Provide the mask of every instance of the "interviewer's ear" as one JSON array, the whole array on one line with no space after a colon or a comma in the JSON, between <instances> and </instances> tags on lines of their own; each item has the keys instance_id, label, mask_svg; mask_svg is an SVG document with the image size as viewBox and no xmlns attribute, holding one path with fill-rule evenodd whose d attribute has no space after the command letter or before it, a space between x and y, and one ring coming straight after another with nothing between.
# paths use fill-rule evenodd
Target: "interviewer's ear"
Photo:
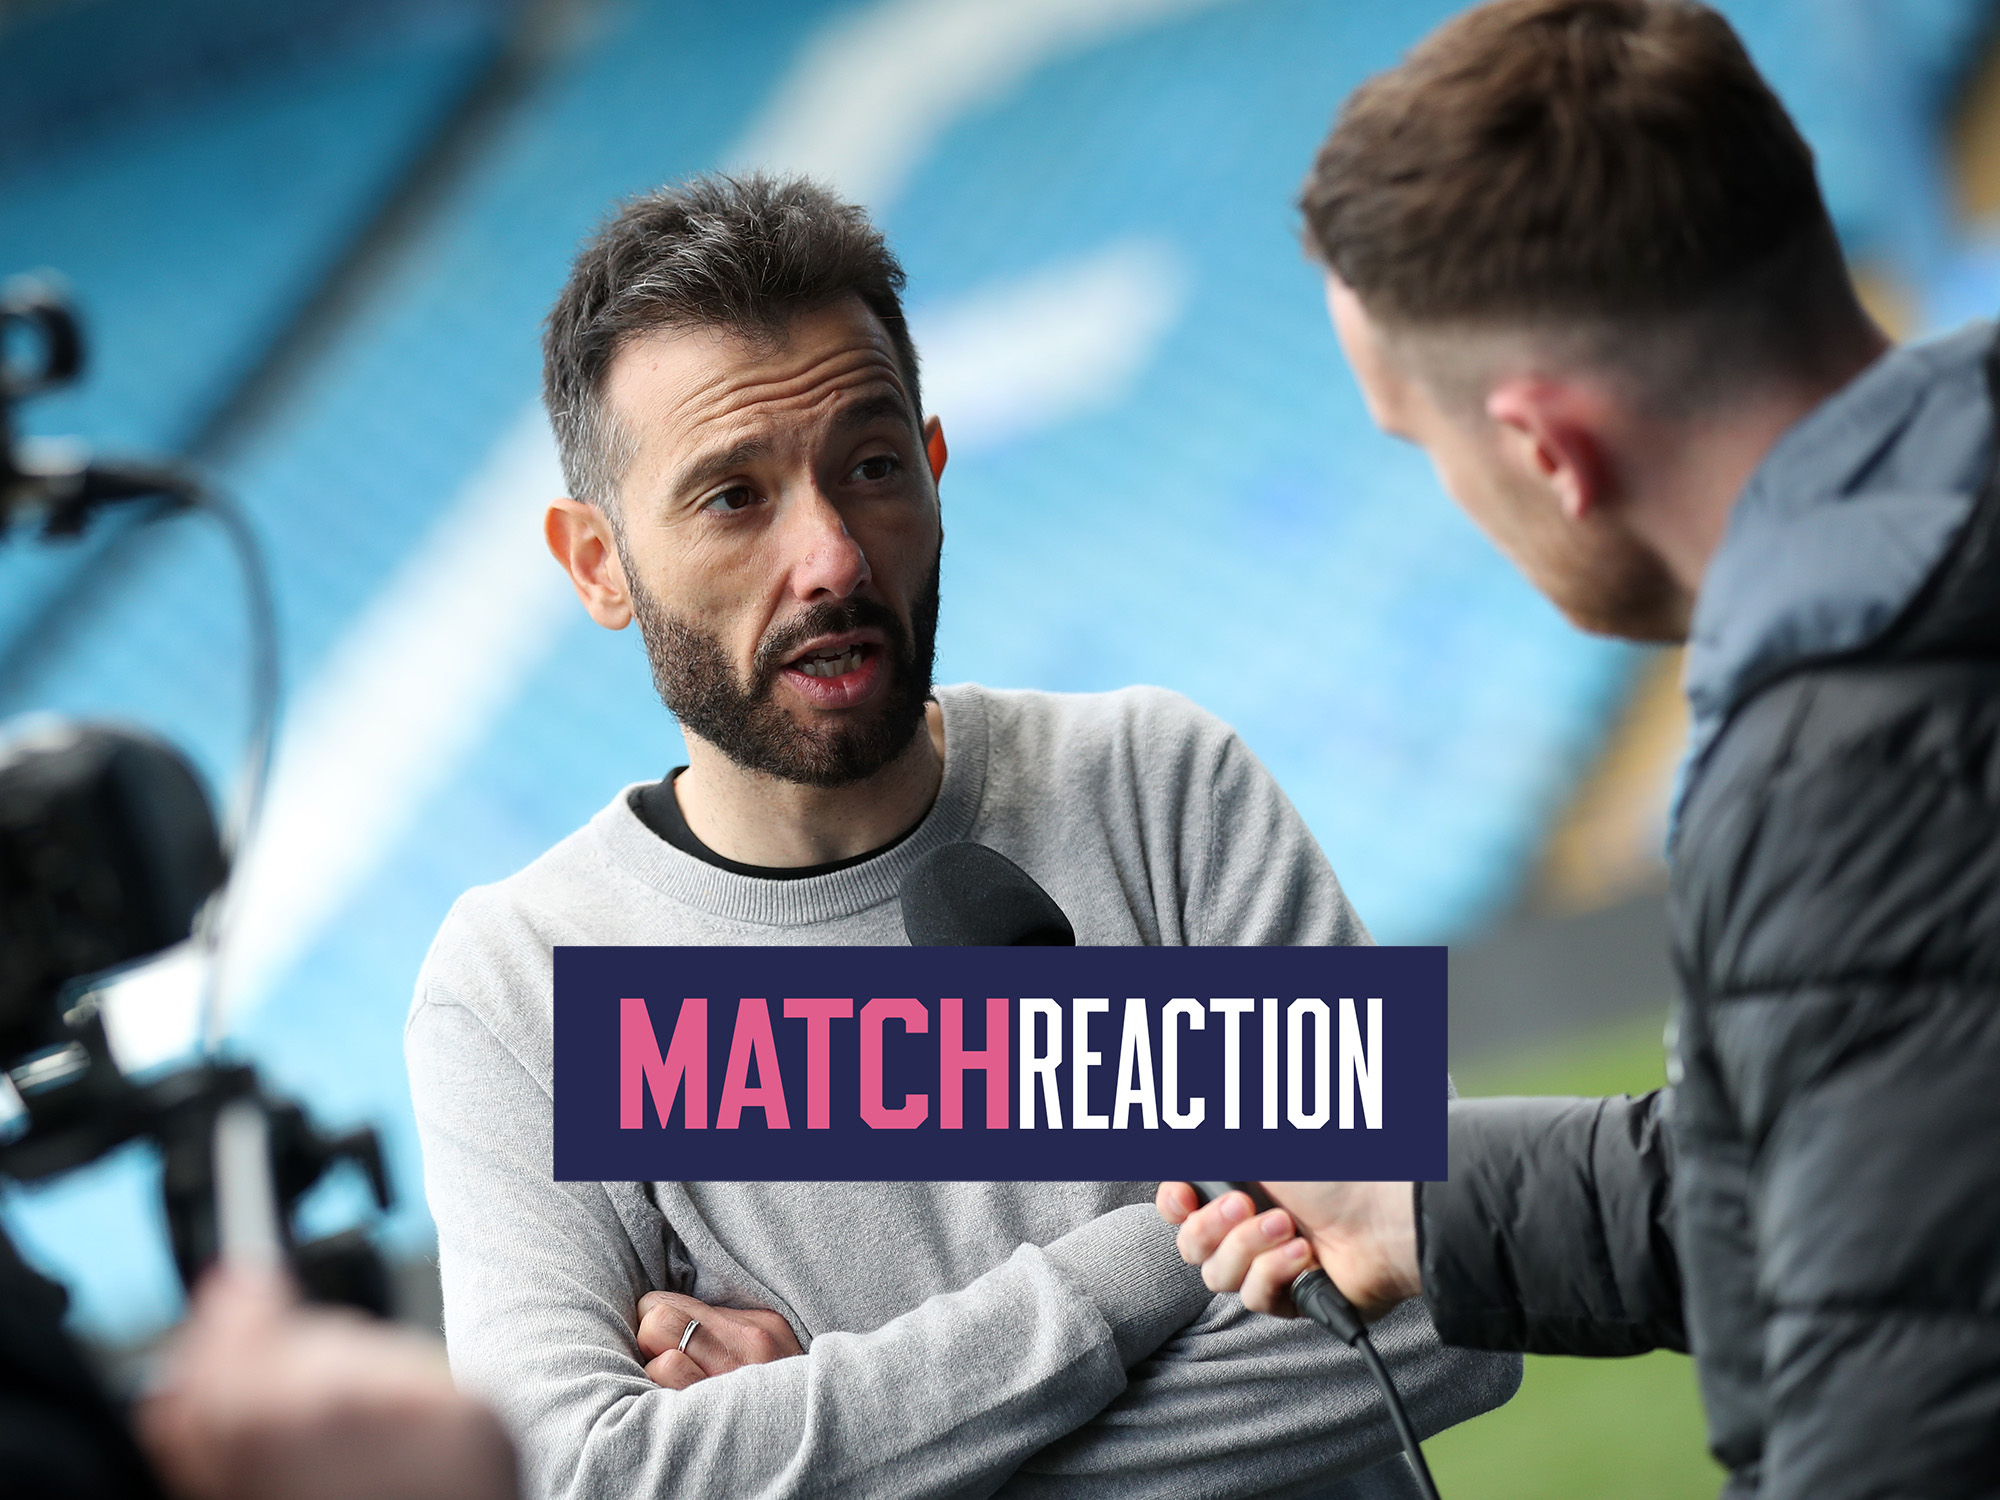
<instances>
[{"instance_id":1,"label":"interviewer's ear","mask_svg":"<svg viewBox=\"0 0 2000 1500\"><path fill-rule=\"evenodd\" d=\"M1503 381L1487 395L1485 414L1497 427L1501 455L1521 476L1546 488L1554 497L1566 519L1579 522L1606 501L1610 472L1601 436L1607 415L1599 398L1576 386L1529 375Z\"/></svg>"},{"instance_id":2,"label":"interviewer's ear","mask_svg":"<svg viewBox=\"0 0 2000 1500\"><path fill-rule=\"evenodd\" d=\"M632 620L632 609L629 589L607 515L597 507L568 497L552 501L545 516L544 533L548 548L567 573L580 600L593 619L606 629L623 630Z\"/></svg>"},{"instance_id":3,"label":"interviewer's ear","mask_svg":"<svg viewBox=\"0 0 2000 1500\"><path fill-rule=\"evenodd\" d=\"M923 425L926 455L934 483L941 481L948 457L948 449L940 419L933 414Z\"/></svg>"}]
</instances>

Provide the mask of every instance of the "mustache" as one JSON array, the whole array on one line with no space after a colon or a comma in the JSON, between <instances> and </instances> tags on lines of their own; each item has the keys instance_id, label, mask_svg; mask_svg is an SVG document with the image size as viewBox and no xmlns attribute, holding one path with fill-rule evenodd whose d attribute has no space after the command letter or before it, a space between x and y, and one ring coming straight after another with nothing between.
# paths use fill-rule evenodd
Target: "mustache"
<instances>
[{"instance_id":1,"label":"mustache","mask_svg":"<svg viewBox=\"0 0 2000 1500\"><path fill-rule=\"evenodd\" d=\"M816 637L867 628L880 628L893 655L900 661L909 655L908 634L899 618L886 604L862 597L837 604L816 604L769 634L759 645L752 667L756 685L761 689L774 681L786 662Z\"/></svg>"}]
</instances>

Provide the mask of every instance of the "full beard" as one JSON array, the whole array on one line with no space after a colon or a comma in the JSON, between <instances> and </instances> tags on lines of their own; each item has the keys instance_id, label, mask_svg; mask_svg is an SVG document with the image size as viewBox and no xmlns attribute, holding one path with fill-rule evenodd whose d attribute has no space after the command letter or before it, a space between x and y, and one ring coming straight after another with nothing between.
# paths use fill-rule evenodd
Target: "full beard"
<instances>
[{"instance_id":1,"label":"full beard","mask_svg":"<svg viewBox=\"0 0 2000 1500\"><path fill-rule=\"evenodd\" d=\"M792 783L821 788L843 787L865 780L902 755L921 728L932 692L940 584L940 552L913 607L909 629L885 605L866 599L813 607L769 634L760 644L747 682L738 679L719 638L667 610L641 586L628 562L626 572L656 691L687 732L713 745L738 766ZM777 702L776 687L787 660L814 637L872 627L882 630L888 675L882 696L860 711L820 724L800 723Z\"/></svg>"}]
</instances>

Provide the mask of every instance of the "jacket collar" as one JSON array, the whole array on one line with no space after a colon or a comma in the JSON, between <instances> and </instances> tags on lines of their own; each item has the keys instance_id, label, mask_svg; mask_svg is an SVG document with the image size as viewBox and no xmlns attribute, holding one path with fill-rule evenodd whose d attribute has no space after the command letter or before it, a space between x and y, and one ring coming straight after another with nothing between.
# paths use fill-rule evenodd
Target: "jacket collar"
<instances>
[{"instance_id":1,"label":"jacket collar","mask_svg":"<svg viewBox=\"0 0 2000 1500\"><path fill-rule=\"evenodd\" d=\"M1900 615L1949 550L1971 510L1991 459L1993 424L1983 365L1994 327L1981 323L1942 339L1889 352L1789 429L1760 464L1735 504L1696 601L1683 677L1693 726L1674 801L1674 825L1730 713L1756 690L1807 661L1850 653L1877 639Z\"/></svg>"}]
</instances>

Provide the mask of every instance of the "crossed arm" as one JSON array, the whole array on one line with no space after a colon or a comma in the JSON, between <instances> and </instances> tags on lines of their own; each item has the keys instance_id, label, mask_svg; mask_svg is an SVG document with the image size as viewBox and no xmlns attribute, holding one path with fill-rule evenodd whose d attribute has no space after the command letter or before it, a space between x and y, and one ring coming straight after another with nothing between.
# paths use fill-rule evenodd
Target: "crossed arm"
<instances>
[{"instance_id":1,"label":"crossed arm","mask_svg":"<svg viewBox=\"0 0 2000 1500\"><path fill-rule=\"evenodd\" d=\"M1327 1472L1320 1456L1333 1447L1349 1450L1342 1471L1363 1464L1388 1435L1357 1416L1342 1380L1327 1381L1326 1363L1336 1347L1314 1328L1277 1324L1248 1312L1233 1298L1215 1298L1201 1317L1128 1373L1126 1391L1079 1429L1028 1459L1000 1491L1011 1496L1071 1494L1087 1481L1092 1490L1152 1494L1178 1489L1207 1494L1240 1493L1255 1472L1260 1494L1279 1494L1301 1483L1318 1491ZM669 1389L803 1353L784 1318L765 1310L716 1308L683 1294L654 1291L641 1298L637 1341L650 1378ZM1438 1431L1463 1415L1464 1362L1435 1347L1427 1320L1408 1307L1376 1328L1377 1343L1397 1365L1423 1431ZM1404 1493L1394 1464L1341 1489L1353 1500ZM1495 1401L1506 1394L1506 1361L1491 1361Z\"/></svg>"},{"instance_id":2,"label":"crossed arm","mask_svg":"<svg viewBox=\"0 0 2000 1500\"><path fill-rule=\"evenodd\" d=\"M1249 1317L1233 1299L1215 1299L1180 1259L1152 1207L1138 1203L1078 1225L1048 1246L1025 1245L968 1285L933 1295L872 1330L817 1332L733 1311L678 1350L689 1316L687 1267L667 1264L675 1237L644 1186L552 1182L546 1168L551 1109L544 1089L473 1014L446 998L428 998L411 1018L410 1058L430 1199L439 1227L448 1337L455 1373L498 1406L522 1446L530 1493L554 1495L856 1492L888 1496L1157 1493L1170 1475L1219 1497L1309 1491L1390 1456L1394 1440L1351 1353L1309 1331ZM1443 1352L1420 1317L1399 1352L1442 1425L1502 1400L1516 1377L1513 1362Z\"/></svg>"}]
</instances>

